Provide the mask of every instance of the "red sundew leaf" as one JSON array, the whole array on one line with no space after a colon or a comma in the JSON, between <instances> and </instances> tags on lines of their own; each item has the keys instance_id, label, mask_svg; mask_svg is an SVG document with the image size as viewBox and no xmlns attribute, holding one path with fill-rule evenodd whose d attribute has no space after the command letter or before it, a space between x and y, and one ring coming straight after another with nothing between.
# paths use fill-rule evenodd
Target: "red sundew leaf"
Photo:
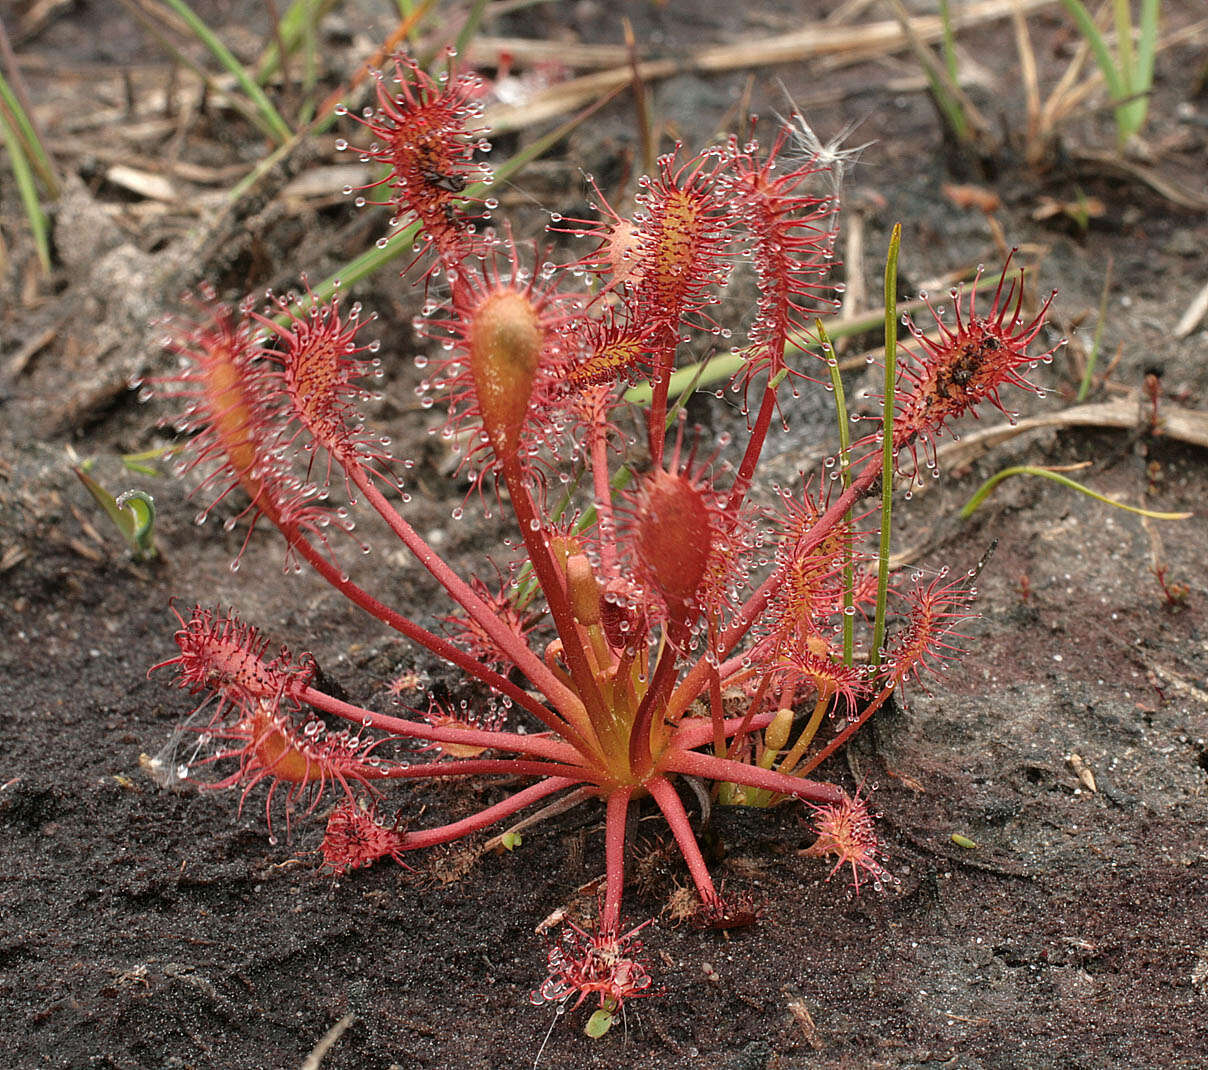
<instances>
[{"instance_id":1,"label":"red sundew leaf","mask_svg":"<svg viewBox=\"0 0 1208 1070\"><path fill-rule=\"evenodd\" d=\"M387 88L384 73L375 72L377 106L367 115L359 116L343 111L368 129L376 139L370 147L358 149L361 154L390 168L389 174L374 185L388 185L399 222L415 217L421 225L422 240L449 262L459 261L470 249L466 231L459 222L458 209L465 201L463 191L469 183L487 177L489 172L472 162L475 149L483 146L482 129L472 125L482 114L480 99L487 89L483 80L469 73L434 80L412 58L399 54L394 57L394 90Z\"/></svg>"},{"instance_id":2,"label":"red sundew leaf","mask_svg":"<svg viewBox=\"0 0 1208 1070\"><path fill-rule=\"evenodd\" d=\"M631 535L633 550L654 587L666 602L670 611L678 616L697 593L708 570L715 540L715 530L710 509L702 493L686 476L658 469L644 481L638 495Z\"/></svg>"},{"instance_id":3,"label":"red sundew leaf","mask_svg":"<svg viewBox=\"0 0 1208 1070\"><path fill-rule=\"evenodd\" d=\"M519 448L521 431L527 414L544 341L539 312L526 295L510 289L500 289L484 296L466 319L466 339L470 368L483 427L497 456L513 455Z\"/></svg>"},{"instance_id":4,"label":"red sundew leaf","mask_svg":"<svg viewBox=\"0 0 1208 1070\"><path fill-rule=\"evenodd\" d=\"M818 836L815 843L800 853L807 857L834 856L837 860L827 877L827 881L846 864L851 867L854 890L858 896L862 876L866 880L871 879L876 890L881 891L887 881L893 884L896 880L883 865L886 855L876 833L872 818L868 811L866 800L858 793L836 805L821 806L811 805L814 828Z\"/></svg>"},{"instance_id":5,"label":"red sundew leaf","mask_svg":"<svg viewBox=\"0 0 1208 1070\"><path fill-rule=\"evenodd\" d=\"M954 630L960 623L976 616L968 610L976 595L976 589L969 585L969 574L960 576L956 581L945 583L948 572L946 568L926 587L918 585L905 595L910 604L908 621L896 638L889 653L887 670L890 677L900 683L912 678L918 679L925 670L935 671L932 660L963 655L966 651L954 641L966 637Z\"/></svg>"},{"instance_id":6,"label":"red sundew leaf","mask_svg":"<svg viewBox=\"0 0 1208 1070\"><path fill-rule=\"evenodd\" d=\"M185 411L174 421L177 430L193 435L177 464L178 472L207 471L193 493L207 490L215 496L196 518L202 524L216 505L238 489L246 493L250 501L240 514L225 523L231 529L241 515L267 516L276 526L301 538L305 532L326 547L329 528L348 529L348 520L342 512L316 503L323 495L321 488L294 473L289 452L280 446L288 436L288 417L282 414L278 386L248 316L235 317L230 307L215 301L212 291L203 291L201 299L190 302L198 312L194 320L170 319L164 345L183 359L179 373L150 381L149 391L158 396L186 401Z\"/></svg>"},{"instance_id":7,"label":"red sundew leaf","mask_svg":"<svg viewBox=\"0 0 1208 1070\"><path fill-rule=\"evenodd\" d=\"M432 697L427 710L423 714L423 719L436 728L470 728L489 732L501 729L506 721L506 710L488 707L481 710L470 710L463 699L461 713L455 713ZM487 750L486 746L440 742L435 742L420 748L426 750L437 750L447 757L458 759L478 757Z\"/></svg>"},{"instance_id":8,"label":"red sundew leaf","mask_svg":"<svg viewBox=\"0 0 1208 1070\"><path fill-rule=\"evenodd\" d=\"M477 621L464 612L442 617L451 640L468 650L480 661L496 667L511 666L511 658ZM540 615L517 607L514 590L501 577L497 591L476 577L470 577L470 586L517 638L523 641L540 619Z\"/></svg>"},{"instance_id":9,"label":"red sundew leaf","mask_svg":"<svg viewBox=\"0 0 1208 1070\"><path fill-rule=\"evenodd\" d=\"M1043 396L1043 392L1022 374L1042 361L1047 363L1065 339L1040 354L1029 354L1028 347L1041 330L1056 290L1048 295L1036 315L1028 321L1022 315L1023 273L1012 277L1008 286L1009 256L997 285L991 307L983 314L976 309L976 281L970 291L966 308L962 311L960 290L951 290L956 327L949 328L928 301L941 336L934 342L910 319L907 324L918 351L900 345L900 352L907 358L899 364L901 375L893 429L895 451L906 448L913 454L917 442L927 443L954 420L987 401L1013 420L1016 415L1002 404L998 392L1005 386L1014 386Z\"/></svg>"},{"instance_id":10,"label":"red sundew leaf","mask_svg":"<svg viewBox=\"0 0 1208 1070\"><path fill-rule=\"evenodd\" d=\"M365 468L392 485L397 485L388 470L394 460L383 439L366 428L357 406L374 397L364 381L381 377L380 361L372 355L379 349L378 341L358 342L358 335L377 315L362 319L360 305L355 303L347 314L342 314L338 297L321 304L312 301L305 310L284 296L273 299L277 310L287 320L284 325L265 315L251 313L251 317L272 332L259 354L270 365L264 377L268 404L278 407L286 421L277 434L277 449L307 454L306 479L326 489L330 486L332 460L347 470L351 465ZM323 450L329 456L325 467L319 468L316 453Z\"/></svg>"},{"instance_id":11,"label":"red sundew leaf","mask_svg":"<svg viewBox=\"0 0 1208 1070\"><path fill-rule=\"evenodd\" d=\"M278 702L285 698L297 706L302 692L312 682L315 672L314 660L306 653L295 663L285 646L276 657L266 657L270 643L255 627L244 622L233 612L205 609L198 605L192 609L187 621L172 607L181 625L174 637L180 653L157 664L147 672L172 665L177 667L176 686L194 695L208 690L219 697L216 721L230 705L244 710L259 701Z\"/></svg>"},{"instance_id":12,"label":"red sundew leaf","mask_svg":"<svg viewBox=\"0 0 1208 1070\"><path fill-rule=\"evenodd\" d=\"M240 808L258 784L269 783L265 806L266 815L271 829L273 800L280 786L285 785L287 825L296 803L306 800L306 813L313 812L330 786L337 786L350 800L358 789L373 791L372 782L383 778L383 763L371 753L390 737L362 738L350 729L329 730L321 720L312 717L300 723L279 710L277 703L260 700L244 709L242 716L233 724L215 726L213 736L227 747L198 764L234 759L240 763L236 772L210 786L216 790L242 785Z\"/></svg>"},{"instance_id":13,"label":"red sundew leaf","mask_svg":"<svg viewBox=\"0 0 1208 1070\"><path fill-rule=\"evenodd\" d=\"M324 867L335 876L343 875L354 869L366 867L387 856L407 868L403 859L405 848L405 830L401 829L397 818L393 825L385 825L378 820L372 807L365 808L356 800L349 798L342 801L330 815L321 847Z\"/></svg>"},{"instance_id":14,"label":"red sundew leaf","mask_svg":"<svg viewBox=\"0 0 1208 1070\"><path fill-rule=\"evenodd\" d=\"M750 927L756 924L763 912L752 893L725 894L720 887L714 896L703 899L696 913L689 920L695 928L727 931Z\"/></svg>"},{"instance_id":15,"label":"red sundew leaf","mask_svg":"<svg viewBox=\"0 0 1208 1070\"><path fill-rule=\"evenodd\" d=\"M723 153L712 150L678 163L676 151L659 157L656 175L642 177L633 219L613 226L608 259L626 265L622 277L630 293L633 321L670 331L717 300L711 293L729 278L732 212L719 177L727 162ZM621 253L614 251L621 237Z\"/></svg>"},{"instance_id":16,"label":"red sundew leaf","mask_svg":"<svg viewBox=\"0 0 1208 1070\"><path fill-rule=\"evenodd\" d=\"M600 1007L616 1010L628 999L656 994L647 966L636 957L643 946L636 936L650 921L624 934L599 930L591 934L569 921L547 955L549 975L530 1000L535 1004L554 1002L563 1003L576 996L570 1009L576 1009L590 995L598 995Z\"/></svg>"},{"instance_id":17,"label":"red sundew leaf","mask_svg":"<svg viewBox=\"0 0 1208 1070\"><path fill-rule=\"evenodd\" d=\"M844 665L839 655L831 649L819 635L814 635L805 643L794 646L784 652L784 661L810 682L816 690L819 697L830 699L833 711L841 716L854 716L860 698L868 693L870 686L867 675L861 667Z\"/></svg>"},{"instance_id":18,"label":"red sundew leaf","mask_svg":"<svg viewBox=\"0 0 1208 1070\"><path fill-rule=\"evenodd\" d=\"M449 422L445 432L451 437L469 431L470 438L463 466L486 455L485 469L495 468L508 459L530 469L543 450L554 448L565 429L558 419L571 325L579 314L574 300L559 293L554 283L540 276L533 278L520 269L518 250L505 240L495 257L487 258L479 269L466 268L459 273L450 307L421 326L426 335L442 338L442 347L451 353L419 388L425 393L439 391L449 407ZM506 268L497 262L506 256Z\"/></svg>"},{"instance_id":19,"label":"red sundew leaf","mask_svg":"<svg viewBox=\"0 0 1208 1070\"><path fill-rule=\"evenodd\" d=\"M635 371L649 369L649 351L647 347L647 329L627 321L618 322L612 309L608 309L599 319L587 322L580 335L581 347L568 366L565 382L565 389L568 395L577 394L593 386L607 384L630 378Z\"/></svg>"},{"instance_id":20,"label":"red sundew leaf","mask_svg":"<svg viewBox=\"0 0 1208 1070\"><path fill-rule=\"evenodd\" d=\"M744 382L763 370L774 376L785 368L785 347L790 335L806 335L810 319L835 307L832 284L821 281L830 269L829 257L834 243L834 198L803 192L803 187L820 169L812 162L782 171L780 153L793 128L784 127L763 159L756 157L754 145L740 150L735 140L730 145L731 160L724 177L735 220L750 234L750 254L760 292L755 320L748 332L747 349L751 357L741 374Z\"/></svg>"}]
</instances>

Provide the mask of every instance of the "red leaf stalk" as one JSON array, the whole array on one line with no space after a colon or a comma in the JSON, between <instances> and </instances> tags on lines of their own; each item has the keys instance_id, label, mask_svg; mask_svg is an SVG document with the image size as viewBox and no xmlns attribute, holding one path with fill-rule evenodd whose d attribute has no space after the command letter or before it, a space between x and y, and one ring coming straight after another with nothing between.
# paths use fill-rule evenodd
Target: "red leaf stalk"
<instances>
[{"instance_id":1,"label":"red leaf stalk","mask_svg":"<svg viewBox=\"0 0 1208 1070\"><path fill-rule=\"evenodd\" d=\"M834 202L810 192L812 169L783 161L783 132L765 154L752 143L660 158L655 175L642 181L631 219L603 205L603 220L572 232L598 239L597 249L561 270L547 263L534 273L509 236L478 233L461 217L475 165L478 80L463 75L434 79L400 56L391 90L379 75L376 108L359 121L378 139L364 154L392 168L386 179L397 222L419 220L428 291L439 274L448 282L448 300L426 299L422 333L439 340L446 354L420 386L425 408L436 394L449 406L444 435L462 450L460 470L488 508L491 493L515 520L517 561L489 588L479 575L462 576L418 528L398 473L408 470L363 415L381 370L358 308L326 302L304 311L284 300L238 314L203 294L199 316L173 329L168 345L187 365L161 385L188 405L178 427L192 435L193 467L215 501L246 494L241 516L266 519L284 535L288 564L307 564L354 605L492 692L483 709L459 717L441 697L414 718L391 716L325 693L308 654L296 659L231 614L198 608L180 621L174 665L179 688L215 699L207 732L219 742L198 764L228 759L238 766L219 786L266 789L266 806L313 809L331 786L345 797L331 815L321 853L335 874L473 834L557 795L537 816L595 797L604 802L605 888L594 933L571 925L549 952L541 999L597 998L608 1010L653 989L633 931L622 933L626 825L648 796L666 820L699 896L704 922L725 928L755 920L750 903L719 895L676 787L680 777L722 782L813 805L819 838L809 854L836 856L857 881L886 879L866 806L834 784L805 778L899 687L954 654L972 590L940 580L905 595L905 619L875 680L844 663L831 645L844 608L842 562L864 559L849 511L877 485L881 458L870 456L841 495L787 491L779 520L746 507L786 374L810 380L785 354L830 301L824 275L833 242ZM999 406L1002 386L1030 387L1023 368L1052 354L1028 355L1045 316L1022 317L1022 285L1003 274L988 313L978 313L973 293L936 342L912 327L918 354L905 372L893 447L911 452L983 400ZM743 390L763 375L761 403L730 468L685 447L684 424L667 447L668 385L684 339L729 337L713 318L734 257L749 254L760 297L744 344ZM351 533L350 508L365 503L427 572L449 604L431 610L443 637L352 580L332 532ZM450 777L533 781L476 814L429 829L380 822L361 796L375 798L397 781ZM654 400L644 413L648 458L626 454L624 386L638 373L651 376ZM807 730L783 760L787 712L799 702L811 711ZM598 293L568 291L567 275L608 274ZM826 743L813 744L827 711L850 718ZM566 486L566 512L550 516L551 490ZM520 579L532 576L538 588L519 600ZM573 485L580 462L589 473L582 491ZM735 473L719 492L717 471ZM401 748L426 747L419 761Z\"/></svg>"}]
</instances>

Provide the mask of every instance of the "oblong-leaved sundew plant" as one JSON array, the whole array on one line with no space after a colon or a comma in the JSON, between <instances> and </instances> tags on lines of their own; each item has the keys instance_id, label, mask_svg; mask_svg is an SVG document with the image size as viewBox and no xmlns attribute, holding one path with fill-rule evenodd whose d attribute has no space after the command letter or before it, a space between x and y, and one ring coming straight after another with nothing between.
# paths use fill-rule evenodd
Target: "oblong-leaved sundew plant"
<instances>
[{"instance_id":1,"label":"oblong-leaved sundew plant","mask_svg":"<svg viewBox=\"0 0 1208 1070\"><path fill-rule=\"evenodd\" d=\"M361 415L379 382L378 345L359 306L309 295L227 304L204 292L165 331L180 370L150 384L156 396L179 399L205 515L225 497L240 503L228 524L275 528L284 539L287 569L309 568L368 614L490 692L486 710L432 703L409 719L368 709L324 691L312 657L278 649L230 609L200 606L181 613L173 665L178 686L205 698L189 724L200 742L183 764L194 776L219 767L216 785L263 798L270 829L325 806L324 869L335 874L597 799L603 811L605 880L594 928L568 927L548 952L548 977L533 997L576 1006L589 997L607 1014L654 987L622 908L627 820L641 805L661 811L696 890L700 924L728 929L755 919L749 899L723 897L710 874L679 791L685 779L716 783L758 805L801 799L818 836L811 853L878 887L890 879L864 795L809 777L899 685L953 654L972 595L970 578L891 588L903 622L877 657L845 657L839 637L844 615L862 615L877 597L866 567L873 514L852 513L882 474L878 430L843 482L804 479L769 511L748 501L783 385L814 384L826 365L795 364L811 320L834 306L826 285L837 205L815 158L802 156L790 123L764 148L753 138L661 157L625 217L599 199L596 221L557 220L552 228L592 244L562 269L523 249L486 217L496 204L471 197L481 143L475 78L428 75L403 56L378 81L377 105L357 120L372 143L360 151L391 169L378 188L388 192L395 225L417 223L418 322L439 358L423 357L422 407L448 406L447 438L461 445L460 475L474 486L463 507L511 510L518 561L493 584L458 575L407 518L409 463ZM937 337L915 332L917 354L901 374L892 449L909 457L943 427L1006 384L1020 386L1042 318L1021 319L1020 283L1000 282L988 313L969 302ZM717 321L732 268L740 262L758 290L735 385L748 415L746 437L706 457L669 385L692 336L731 337ZM420 615L356 583L352 507L374 511L448 598L448 607ZM434 827L384 813L392 781L461 776L528 784L472 816ZM650 382L650 403L637 411L624 397L636 380ZM793 710L805 710L806 725L789 746ZM638 417L642 450L621 434Z\"/></svg>"}]
</instances>

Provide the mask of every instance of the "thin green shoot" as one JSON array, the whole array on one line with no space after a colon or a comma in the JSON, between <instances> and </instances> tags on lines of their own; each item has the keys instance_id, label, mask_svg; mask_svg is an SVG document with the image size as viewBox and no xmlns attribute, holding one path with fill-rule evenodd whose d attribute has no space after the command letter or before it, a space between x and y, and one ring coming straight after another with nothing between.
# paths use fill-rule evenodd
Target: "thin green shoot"
<instances>
[{"instance_id":1,"label":"thin green shoot","mask_svg":"<svg viewBox=\"0 0 1208 1070\"><path fill-rule=\"evenodd\" d=\"M262 88L282 69L282 47L288 56L303 48L311 48L315 39L318 23L335 5L336 0L294 0L278 21L275 37L264 50L256 66L255 80Z\"/></svg>"},{"instance_id":2,"label":"thin green shoot","mask_svg":"<svg viewBox=\"0 0 1208 1070\"><path fill-rule=\"evenodd\" d=\"M1090 201L1081 187L1075 187L1075 201L1066 209L1066 215L1074 224L1080 233L1084 236L1089 232L1091 217Z\"/></svg>"},{"instance_id":3,"label":"thin green shoot","mask_svg":"<svg viewBox=\"0 0 1208 1070\"><path fill-rule=\"evenodd\" d=\"M39 261L45 274L50 275L51 265L48 221L39 199L33 171L16 130L10 125L3 109L0 109L0 139L4 144L28 221Z\"/></svg>"},{"instance_id":4,"label":"thin green shoot","mask_svg":"<svg viewBox=\"0 0 1208 1070\"><path fill-rule=\"evenodd\" d=\"M142 475L152 477L159 477L164 475L153 462L165 460L182 451L186 447L181 444L173 444L142 451L121 455L120 458L124 467L129 471Z\"/></svg>"},{"instance_id":5,"label":"thin green shoot","mask_svg":"<svg viewBox=\"0 0 1208 1070\"><path fill-rule=\"evenodd\" d=\"M955 45L955 35L952 24L950 5L950 0L939 0L939 12L942 30L942 46L946 70L951 81L955 83L959 82L959 74L958 61Z\"/></svg>"},{"instance_id":6,"label":"thin green shoot","mask_svg":"<svg viewBox=\"0 0 1208 1070\"><path fill-rule=\"evenodd\" d=\"M184 0L164 0L165 4L173 10L186 24L199 41L205 46L224 69L233 76L243 93L254 107L266 132L280 145L289 141L293 135L292 130L269 100L260 86L233 54L197 15Z\"/></svg>"},{"instance_id":7,"label":"thin green shoot","mask_svg":"<svg viewBox=\"0 0 1208 1070\"><path fill-rule=\"evenodd\" d=\"M1113 105L1118 147L1122 149L1144 126L1148 109L1148 99L1152 84L1157 43L1160 0L1141 0L1139 24L1133 24L1129 0L1113 0L1116 46L1116 52L1114 56L1104 35L1096 24L1094 17L1081 0L1061 0L1086 41L1105 80ZM1133 43L1134 32L1137 36L1135 50Z\"/></svg>"},{"instance_id":8,"label":"thin green shoot","mask_svg":"<svg viewBox=\"0 0 1208 1070\"><path fill-rule=\"evenodd\" d=\"M484 16L488 0L474 0L467 17L455 40L455 48L458 55L464 55L466 50L478 29Z\"/></svg>"},{"instance_id":9,"label":"thin green shoot","mask_svg":"<svg viewBox=\"0 0 1208 1070\"><path fill-rule=\"evenodd\" d=\"M888 583L895 460L893 439L897 378L896 360L897 338L897 311L896 300L898 265L901 237L901 223L896 223L892 231L885 268L884 291L885 314L884 395L882 431L881 520L877 581L877 593L872 644L869 657L871 666L880 666L884 641Z\"/></svg>"},{"instance_id":10,"label":"thin green shoot","mask_svg":"<svg viewBox=\"0 0 1208 1070\"><path fill-rule=\"evenodd\" d=\"M1113 257L1109 254L1106 266L1103 286L1098 309L1098 316L1087 362L1076 396L1076 401L1081 402L1085 400L1092 386L1094 373L1098 357L1101 350L1101 340L1106 318L1106 310L1112 277Z\"/></svg>"},{"instance_id":11,"label":"thin green shoot","mask_svg":"<svg viewBox=\"0 0 1208 1070\"><path fill-rule=\"evenodd\" d=\"M1062 474L1062 470L1072 470L1087 467L1090 461L1071 466L1049 467L1028 465L1012 466L1002 470L986 480L958 515L961 520L967 520L993 491L996 486L1006 478L1017 475L1027 475L1045 478L1110 506L1152 519L1163 520L1176 520L1187 519L1195 514L1188 512L1159 512L1133 506L1097 492Z\"/></svg>"},{"instance_id":12,"label":"thin green shoot","mask_svg":"<svg viewBox=\"0 0 1208 1070\"><path fill-rule=\"evenodd\" d=\"M19 96L14 87L0 73L0 116L9 126L17 138L27 161L43 186L50 199L57 199L60 189L53 165L44 147L31 118L21 103Z\"/></svg>"},{"instance_id":13,"label":"thin green shoot","mask_svg":"<svg viewBox=\"0 0 1208 1070\"><path fill-rule=\"evenodd\" d=\"M301 92L302 102L295 117L295 127L304 128L315 116L318 101L316 95L320 72L318 36L315 24L307 24L303 32L303 39L300 49L302 56L302 72L299 87Z\"/></svg>"},{"instance_id":14,"label":"thin green shoot","mask_svg":"<svg viewBox=\"0 0 1208 1070\"><path fill-rule=\"evenodd\" d=\"M974 141L971 103L960 88L956 77L954 45L951 40L952 31L945 4L941 7L944 30L945 64L941 64L914 28L909 12L901 0L888 0L890 7L902 28L910 48L923 69L931 96L945 124L961 145Z\"/></svg>"},{"instance_id":15,"label":"thin green shoot","mask_svg":"<svg viewBox=\"0 0 1208 1070\"><path fill-rule=\"evenodd\" d=\"M827 361L835 403L840 448L839 453L840 474L843 490L851 486L850 426L842 378L832 341L820 319L815 320L821 350ZM843 556L843 664L851 667L854 657L854 568L850 540L845 540ZM850 533L852 522L852 510L845 515L845 527Z\"/></svg>"}]
</instances>

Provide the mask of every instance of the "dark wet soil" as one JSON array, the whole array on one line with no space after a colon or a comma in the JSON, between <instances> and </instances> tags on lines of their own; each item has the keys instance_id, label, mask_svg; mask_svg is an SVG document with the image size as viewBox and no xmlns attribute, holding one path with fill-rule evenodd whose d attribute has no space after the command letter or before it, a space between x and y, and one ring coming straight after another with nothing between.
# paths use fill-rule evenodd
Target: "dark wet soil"
<instances>
[{"instance_id":1,"label":"dark wet soil","mask_svg":"<svg viewBox=\"0 0 1208 1070\"><path fill-rule=\"evenodd\" d=\"M1135 427L1038 430L995 449L897 510L896 541L923 568L969 568L997 538L963 660L876 722L825 773L849 786L868 775L898 887L853 898L823 863L799 855L810 839L794 810L714 812L707 834L716 876L764 904L759 925L724 936L674 924L667 905L688 875L653 812L638 822L627 915L640 922L661 996L630 1002L626 1022L597 1041L583 1035L587 1008L561 1016L528 1000L545 975L541 922L559 907L590 907L575 891L602 875L602 813L587 806L527 832L518 851L480 856L472 842L335 880L317 873L321 822L300 821L271 840L258 793L242 809L229 793L161 788L146 771L191 705L147 667L173 654L170 598L232 606L278 640L314 653L329 681L360 701L388 705L387 682L408 668L455 690L456 676L367 621L315 578L283 573L281 546L260 534L230 571L244 534L195 524L181 483L123 472L117 456L162 444L161 407L138 405L129 376L166 367L148 322L206 277L234 293L326 274L373 242L377 224L335 197L282 198L285 180L341 161L328 142L304 152L195 250L195 228L213 221L220 193L264 152L246 122L208 101L182 122L167 63L118 7L80 2L40 22L28 2L2 9L67 188L53 215L55 272L38 281L10 173L0 168L0 412L0 1064L14 1067L297 1068L334 1023L353 1017L321 1061L324 1068L849 1067L1198 1067L1208 1065L1208 801L1208 540L1205 448L1165 430L1164 411L1208 409L1208 332L1172 330L1203 284L1208 220L1134 177L1142 166L1201 196L1208 135L1203 11L1187 0L1165 4L1164 32L1186 34L1159 57L1145 160L1129 180L1077 161L1078 150L1112 148L1109 113L1070 122L1051 170L1025 169L1011 146L979 165L947 148L907 53L840 66L807 62L722 74L687 71L651 85L652 112L666 133L699 144L742 111L787 111L778 78L825 137L860 119L854 142L869 141L846 201L864 223L864 282L874 301L889 227L903 220L903 294L952 268L999 260L985 214L955 203L942 184L973 181L1000 198L994 221L1038 268L1039 293L1057 286L1056 332L1082 328L1041 376L1048 392L1029 411L1054 413L1068 404L1094 327L1107 261L1113 262L1100 367L1120 358L1090 400L1136 404ZM418 464L410 520L471 574L501 543L498 523L449 517L466 491L441 474L449 460L415 399L414 295L388 269L357 291L382 316L387 393L374 417ZM532 201L581 213L582 171L616 194L641 150L626 97L500 194L520 231L540 225ZM744 8L670 4L626 8L651 55L784 33L802 24L797 4ZM1018 136L1025 120L1009 25L999 20L960 36L974 96L1001 131ZM70 470L83 457L111 489L139 486L156 495L158 559L136 564ZM1196 514L1181 524L1144 521L1038 479L1009 479L967 524L953 518L982 478L1009 464L1067 464L1092 461L1076 478L1128 503ZM586 0L540 5L485 25L489 34L621 42L617 10ZM323 26L328 79L336 86L390 28L386 13L343 6ZM426 620L441 611L430 582L377 532L361 577ZM769 478L786 479L827 447L829 398L802 397L788 413L795 429L770 444ZM445 783L403 790L394 803L426 824L464 816L502 797L506 784ZM267 32L260 6L209 3L197 8L247 58ZM1031 20L1043 86L1055 83L1074 45L1053 5ZM216 172L168 170L182 197L158 202L121 184L114 147L147 172L174 159ZM1043 199L1100 201L1087 226L1032 218ZM1157 423L1141 393L1149 370L1160 370ZM700 418L720 427L735 414L705 405ZM501 158L533 134L497 138ZM1172 605L1154 574L1186 592Z\"/></svg>"}]
</instances>

